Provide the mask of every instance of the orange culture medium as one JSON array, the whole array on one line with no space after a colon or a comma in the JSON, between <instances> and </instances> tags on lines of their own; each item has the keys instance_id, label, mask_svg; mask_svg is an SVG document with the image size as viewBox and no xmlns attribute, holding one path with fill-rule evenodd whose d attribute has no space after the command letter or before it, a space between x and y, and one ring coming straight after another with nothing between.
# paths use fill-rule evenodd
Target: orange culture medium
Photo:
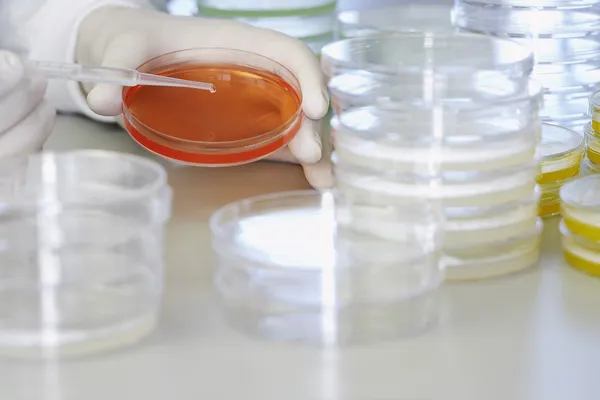
<instances>
[{"instance_id":1,"label":"orange culture medium","mask_svg":"<svg viewBox=\"0 0 600 400\"><path fill-rule=\"evenodd\" d=\"M149 86L139 86L123 89L125 123L128 132L138 143L152 152L174 160L201 165L232 165L241 164L263 158L284 146L295 136L301 121L300 109L301 99L294 87L276 74L255 68L230 64L180 64L161 71L144 71L161 75L190 80L214 83L216 93L196 89Z\"/></svg>"}]
</instances>

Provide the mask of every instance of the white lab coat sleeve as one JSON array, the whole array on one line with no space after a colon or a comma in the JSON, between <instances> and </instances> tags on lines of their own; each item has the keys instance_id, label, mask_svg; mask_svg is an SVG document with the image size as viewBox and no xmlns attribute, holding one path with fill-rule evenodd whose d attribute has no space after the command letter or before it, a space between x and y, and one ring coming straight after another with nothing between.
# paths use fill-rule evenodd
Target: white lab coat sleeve
<instances>
[{"instance_id":1,"label":"white lab coat sleeve","mask_svg":"<svg viewBox=\"0 0 600 400\"><path fill-rule=\"evenodd\" d=\"M40 7L22 23L13 25L18 31L18 35L26 44L26 48L31 59L53 61L75 62L78 30L81 23L89 13L101 7L114 5L132 7L152 7L147 0L44 0ZM115 118L98 116L89 108L83 91L79 82L54 80L49 83L47 94L47 99L61 112L79 112L99 121L112 122ZM7 0L10 2L25 3L30 0Z\"/></svg>"}]
</instances>

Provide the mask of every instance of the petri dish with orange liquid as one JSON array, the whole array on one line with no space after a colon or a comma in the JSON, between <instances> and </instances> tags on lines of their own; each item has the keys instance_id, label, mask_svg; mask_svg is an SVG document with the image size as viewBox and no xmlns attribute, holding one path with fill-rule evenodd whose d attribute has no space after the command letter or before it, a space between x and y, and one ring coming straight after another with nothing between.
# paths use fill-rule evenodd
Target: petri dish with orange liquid
<instances>
[{"instance_id":1,"label":"petri dish with orange liquid","mask_svg":"<svg viewBox=\"0 0 600 400\"><path fill-rule=\"evenodd\" d=\"M303 115L301 108L302 98L299 82L291 71L269 58L249 52L217 48L198 48L168 53L152 59L138 67L138 71L177 78L212 83L216 89L214 93L197 89L147 86L139 86L123 89L123 111L126 129L137 143L151 152L175 162L193 165L214 167L239 165L262 159L285 146L293 139L299 128Z\"/></svg>"}]
</instances>

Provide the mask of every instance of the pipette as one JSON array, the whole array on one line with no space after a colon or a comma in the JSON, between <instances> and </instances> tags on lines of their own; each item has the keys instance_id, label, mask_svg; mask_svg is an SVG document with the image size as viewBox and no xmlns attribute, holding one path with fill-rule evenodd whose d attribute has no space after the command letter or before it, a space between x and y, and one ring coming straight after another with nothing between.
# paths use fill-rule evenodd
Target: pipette
<instances>
[{"instance_id":1,"label":"pipette","mask_svg":"<svg viewBox=\"0 0 600 400\"><path fill-rule=\"evenodd\" d=\"M210 91L212 93L216 92L215 86L210 83L193 81L152 74L147 73L143 73L133 69L123 69L103 67L93 67L76 64L55 62L37 61L28 61L28 63L34 66L48 78L52 78L74 80L81 82L94 83L108 83L130 87L140 85L159 86L193 88Z\"/></svg>"}]
</instances>

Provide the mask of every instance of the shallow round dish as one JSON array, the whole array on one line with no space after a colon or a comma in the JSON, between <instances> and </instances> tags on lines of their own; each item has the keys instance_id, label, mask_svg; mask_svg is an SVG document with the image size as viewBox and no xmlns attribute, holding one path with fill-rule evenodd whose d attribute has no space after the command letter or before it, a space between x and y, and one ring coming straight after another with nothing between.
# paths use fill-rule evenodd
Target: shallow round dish
<instances>
[{"instance_id":1,"label":"shallow round dish","mask_svg":"<svg viewBox=\"0 0 600 400\"><path fill-rule=\"evenodd\" d=\"M587 147L587 157L589 161L595 164L600 164L600 136L594 129L592 123L588 123L585 128L585 139Z\"/></svg>"},{"instance_id":2,"label":"shallow round dish","mask_svg":"<svg viewBox=\"0 0 600 400\"><path fill-rule=\"evenodd\" d=\"M576 175L560 181L546 183L539 186L541 191L541 193L538 210L538 216L546 218L558 215L561 210L560 191L563 186L568 183L571 182L580 176Z\"/></svg>"},{"instance_id":3,"label":"shallow round dish","mask_svg":"<svg viewBox=\"0 0 600 400\"><path fill-rule=\"evenodd\" d=\"M561 205L561 210L565 223L569 229L578 236L582 236L595 241L600 241L600 175L590 175L585 177L577 179L564 185L560 191Z\"/></svg>"},{"instance_id":4,"label":"shallow round dish","mask_svg":"<svg viewBox=\"0 0 600 400\"><path fill-rule=\"evenodd\" d=\"M588 101L586 97L587 91L581 97L577 97L568 95L556 95L546 94L544 97L544 104L540 114L541 119L545 122L565 127L582 126L589 122L589 118L587 110L588 105Z\"/></svg>"},{"instance_id":5,"label":"shallow round dish","mask_svg":"<svg viewBox=\"0 0 600 400\"><path fill-rule=\"evenodd\" d=\"M445 209L444 236L444 248L450 250L458 248L473 247L497 242L516 237L524 237L536 227L537 217L537 209L540 193L536 192L533 196L527 197L519 201L492 207L452 208Z\"/></svg>"},{"instance_id":6,"label":"shallow round dish","mask_svg":"<svg viewBox=\"0 0 600 400\"><path fill-rule=\"evenodd\" d=\"M436 165L431 166L433 174L409 173L405 171L377 169L353 165L338 159L337 155L333 153L334 170L338 189L344 194L376 204L391 205L417 201L432 200L440 201L445 207L484 207L498 205L519 200L531 196L534 192L539 169L537 163L529 164L497 171L440 171Z\"/></svg>"},{"instance_id":7,"label":"shallow round dish","mask_svg":"<svg viewBox=\"0 0 600 400\"><path fill-rule=\"evenodd\" d=\"M552 37L546 38L540 38L536 37L528 38L514 38L512 39L534 52L536 63L536 70L543 71L546 66L566 65L589 62L600 57L600 34L591 34L584 37L574 37L556 38Z\"/></svg>"},{"instance_id":8,"label":"shallow round dish","mask_svg":"<svg viewBox=\"0 0 600 400\"><path fill-rule=\"evenodd\" d=\"M539 262L541 235L543 228L543 224L539 218L534 228L525 236L503 240L482 246L471 246L444 251L444 264L447 270L447 281L463 281L480 280L498 277L522 271L536 266Z\"/></svg>"},{"instance_id":9,"label":"shallow round dish","mask_svg":"<svg viewBox=\"0 0 600 400\"><path fill-rule=\"evenodd\" d=\"M581 170L581 175L584 176L600 173L600 166L592 162L587 158L582 161Z\"/></svg>"},{"instance_id":10,"label":"shallow round dish","mask_svg":"<svg viewBox=\"0 0 600 400\"><path fill-rule=\"evenodd\" d=\"M390 32L449 32L457 30L452 23L452 7L448 5L424 4L400 4L381 7L342 11L337 16L337 37L341 39L371 35L375 33Z\"/></svg>"},{"instance_id":11,"label":"shallow round dish","mask_svg":"<svg viewBox=\"0 0 600 400\"><path fill-rule=\"evenodd\" d=\"M575 37L584 37L600 29L600 14L595 7L565 9L530 7L489 7L485 4L464 0L458 0L455 9L455 21L459 27L473 32L489 34L498 36L517 37L550 37L554 38Z\"/></svg>"},{"instance_id":12,"label":"shallow round dish","mask_svg":"<svg viewBox=\"0 0 600 400\"><path fill-rule=\"evenodd\" d=\"M560 230L564 256L569 265L576 269L595 277L600 277L600 242L583 237L573 233L567 226L563 220L560 225Z\"/></svg>"},{"instance_id":13,"label":"shallow round dish","mask_svg":"<svg viewBox=\"0 0 600 400\"><path fill-rule=\"evenodd\" d=\"M442 237L441 220L426 202L405 208L382 208L343 200L330 192L303 191L282 193L246 199L223 207L211 217L212 243L218 265L215 277L215 285L222 298L225 311L232 323L244 331L267 339L318 342L349 342L388 338L419 332L435 320L435 294L443 279L443 271L440 264Z\"/></svg>"},{"instance_id":14,"label":"shallow round dish","mask_svg":"<svg viewBox=\"0 0 600 400\"><path fill-rule=\"evenodd\" d=\"M411 172L430 171L432 167L444 171L491 171L518 166L530 163L533 159L540 134L540 125L537 115L533 115L528 119L525 115L527 109L507 105L506 113L497 115L489 115L484 111L474 119L456 117L449 112L443 127L431 118L415 118L415 113L404 111L395 111L384 112L376 107L363 107L350 109L333 118L331 122L332 135L336 150L336 156L340 162L357 166L385 171L393 170ZM432 166L431 155L434 151L439 164ZM528 109L533 111L535 106Z\"/></svg>"},{"instance_id":15,"label":"shallow round dish","mask_svg":"<svg viewBox=\"0 0 600 400\"><path fill-rule=\"evenodd\" d=\"M487 36L447 32L449 33L392 33L347 39L335 42L324 47L322 53L322 66L326 76L330 78L344 72L355 70L362 70L386 75L419 77L425 74L435 74L438 79L442 76L473 76L476 72L491 71L501 72L513 78L521 79L529 76L533 69L533 56L531 52L516 42Z\"/></svg>"},{"instance_id":16,"label":"shallow round dish","mask_svg":"<svg viewBox=\"0 0 600 400\"><path fill-rule=\"evenodd\" d=\"M243 164L263 158L285 146L296 134L302 119L300 87L293 73L271 59L252 53L228 49L206 48L178 51L157 57L138 67L138 71L185 79L204 81L215 85L216 93L194 89L144 86L123 89L123 111L127 131L137 143L154 153L173 161L200 166L226 166Z\"/></svg>"},{"instance_id":17,"label":"shallow round dish","mask_svg":"<svg viewBox=\"0 0 600 400\"><path fill-rule=\"evenodd\" d=\"M528 0L465 0L464 2L475 5L501 7L517 7L529 9L534 7L541 7L549 9L553 8L560 9L571 9L586 8L594 6L598 4L598 0L534 0L536 1Z\"/></svg>"},{"instance_id":18,"label":"shallow round dish","mask_svg":"<svg viewBox=\"0 0 600 400\"><path fill-rule=\"evenodd\" d=\"M556 125L544 123L542 126L542 139L537 149L537 156L540 161L540 174L538 177L538 184L546 184L565 180L579 174L581 162L585 155L585 145L584 138L578 133L566 128Z\"/></svg>"}]
</instances>

